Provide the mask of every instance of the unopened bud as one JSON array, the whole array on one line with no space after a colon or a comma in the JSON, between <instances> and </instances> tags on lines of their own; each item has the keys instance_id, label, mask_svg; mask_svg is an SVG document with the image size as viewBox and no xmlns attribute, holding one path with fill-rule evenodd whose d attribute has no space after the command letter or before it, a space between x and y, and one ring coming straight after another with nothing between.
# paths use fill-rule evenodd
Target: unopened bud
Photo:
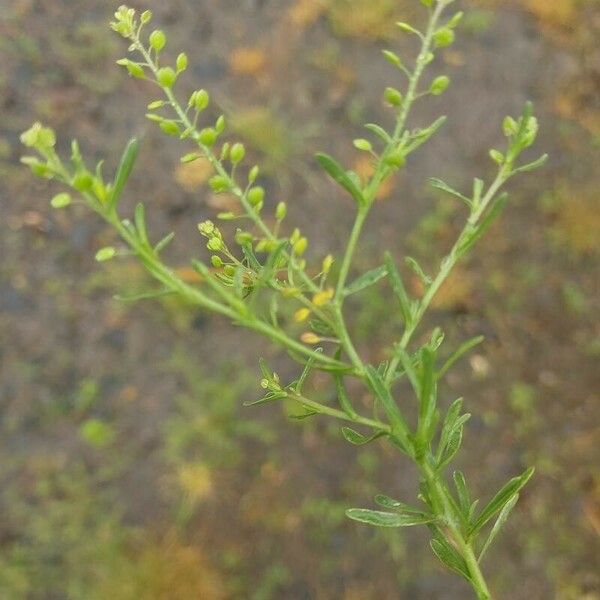
<instances>
[{"instance_id":1,"label":"unopened bud","mask_svg":"<svg viewBox=\"0 0 600 600\"><path fill-rule=\"evenodd\" d=\"M285 202L279 202L276 208L275 214L276 218L278 221L282 221L286 216L287 212L287 206Z\"/></svg>"},{"instance_id":2,"label":"unopened bud","mask_svg":"<svg viewBox=\"0 0 600 600\"><path fill-rule=\"evenodd\" d=\"M321 338L316 334L312 332L306 332L301 335L301 341L306 344L312 344L310 345L318 344L321 340Z\"/></svg>"},{"instance_id":3,"label":"unopened bud","mask_svg":"<svg viewBox=\"0 0 600 600\"><path fill-rule=\"evenodd\" d=\"M331 301L334 296L334 289L329 287L328 289L317 292L313 297L312 301L315 306L323 306L327 304Z\"/></svg>"},{"instance_id":4,"label":"unopened bud","mask_svg":"<svg viewBox=\"0 0 600 600\"><path fill-rule=\"evenodd\" d=\"M250 189L247 194L247 198L250 204L255 207L261 203L264 199L265 191L261 186L257 186Z\"/></svg>"},{"instance_id":5,"label":"unopened bud","mask_svg":"<svg viewBox=\"0 0 600 600\"><path fill-rule=\"evenodd\" d=\"M294 315L294 321L298 323L304 322L309 317L311 312L310 309L306 308L302 308L298 310L297 310Z\"/></svg>"},{"instance_id":6,"label":"unopened bud","mask_svg":"<svg viewBox=\"0 0 600 600\"><path fill-rule=\"evenodd\" d=\"M233 164L237 164L241 162L244 158L246 153L244 145L240 143L236 143L231 147L230 156L231 161Z\"/></svg>"},{"instance_id":7,"label":"unopened bud","mask_svg":"<svg viewBox=\"0 0 600 600\"><path fill-rule=\"evenodd\" d=\"M160 52L164 47L166 43L166 36L164 32L160 30L156 30L151 33L149 37L149 41L151 48L158 52Z\"/></svg>"}]
</instances>

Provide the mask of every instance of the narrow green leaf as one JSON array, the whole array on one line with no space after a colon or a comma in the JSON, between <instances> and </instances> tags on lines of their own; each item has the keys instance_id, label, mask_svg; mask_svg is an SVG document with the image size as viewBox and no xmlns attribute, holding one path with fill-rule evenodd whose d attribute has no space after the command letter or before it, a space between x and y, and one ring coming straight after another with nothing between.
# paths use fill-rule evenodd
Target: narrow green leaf
<instances>
[{"instance_id":1,"label":"narrow green leaf","mask_svg":"<svg viewBox=\"0 0 600 600\"><path fill-rule=\"evenodd\" d=\"M349 296L359 292L373 285L387 276L387 267L381 266L365 273L347 286L344 291L344 296Z\"/></svg>"},{"instance_id":2,"label":"narrow green leaf","mask_svg":"<svg viewBox=\"0 0 600 600\"><path fill-rule=\"evenodd\" d=\"M425 272L420 265L417 260L412 257L408 256L404 258L406 263L421 280L426 287L430 285L432 281L431 279Z\"/></svg>"},{"instance_id":3,"label":"narrow green leaf","mask_svg":"<svg viewBox=\"0 0 600 600\"><path fill-rule=\"evenodd\" d=\"M145 218L145 209L143 203L138 203L135 208L134 217L134 221L136 229L137 230L139 239L144 246L149 246L149 241L146 227Z\"/></svg>"},{"instance_id":4,"label":"narrow green leaf","mask_svg":"<svg viewBox=\"0 0 600 600\"><path fill-rule=\"evenodd\" d=\"M472 206L472 200L456 190L452 188L442 180L435 178L430 178L429 182L431 186L438 190L443 191L452 195L458 198L470 207Z\"/></svg>"},{"instance_id":5,"label":"narrow green leaf","mask_svg":"<svg viewBox=\"0 0 600 600\"><path fill-rule=\"evenodd\" d=\"M461 446L463 437L464 425L471 417L470 413L466 413L458 418L452 430L449 435L448 442L440 460L439 465L440 469L446 466L454 458Z\"/></svg>"},{"instance_id":6,"label":"narrow green leaf","mask_svg":"<svg viewBox=\"0 0 600 600\"><path fill-rule=\"evenodd\" d=\"M244 407L256 406L272 402L286 398L289 395L285 392L282 391L278 392L271 392L260 398L256 400L252 400L243 402Z\"/></svg>"},{"instance_id":7,"label":"narrow green leaf","mask_svg":"<svg viewBox=\"0 0 600 600\"><path fill-rule=\"evenodd\" d=\"M459 398L450 405L445 417L441 432L437 455L437 461L439 462L445 450L452 432L462 409L463 402L463 398Z\"/></svg>"},{"instance_id":8,"label":"narrow green leaf","mask_svg":"<svg viewBox=\"0 0 600 600\"><path fill-rule=\"evenodd\" d=\"M379 431L370 436L366 436L348 427L342 427L341 430L343 437L350 443L354 445L359 446L365 445L387 434L383 431Z\"/></svg>"},{"instance_id":9,"label":"narrow green leaf","mask_svg":"<svg viewBox=\"0 0 600 600\"><path fill-rule=\"evenodd\" d=\"M390 253L386 251L385 258L385 264L392 289L399 302L403 320L405 324L410 323L412 317L411 302L405 288L400 274L396 266Z\"/></svg>"},{"instance_id":10,"label":"narrow green leaf","mask_svg":"<svg viewBox=\"0 0 600 600\"><path fill-rule=\"evenodd\" d=\"M122 194L125 185L133 169L139 150L139 143L136 138L132 138L126 147L117 170L111 191L108 203L111 209L115 208Z\"/></svg>"},{"instance_id":11,"label":"narrow green leaf","mask_svg":"<svg viewBox=\"0 0 600 600\"><path fill-rule=\"evenodd\" d=\"M171 290L165 289L164 290L160 290L145 292L137 294L131 295L118 295L112 296L115 300L123 302L135 302L141 300L152 299L174 294L175 292Z\"/></svg>"},{"instance_id":12,"label":"narrow green leaf","mask_svg":"<svg viewBox=\"0 0 600 600\"><path fill-rule=\"evenodd\" d=\"M412 132L411 136L412 140L405 148L405 155L411 153L424 144L440 129L447 120L447 116L442 116L428 127L423 129L419 129Z\"/></svg>"},{"instance_id":13,"label":"narrow green leaf","mask_svg":"<svg viewBox=\"0 0 600 600\"><path fill-rule=\"evenodd\" d=\"M313 367L316 357L315 355L311 355L305 365L303 370L299 378L295 384L294 388L297 394L301 395L303 386L305 382ZM322 348L315 349L315 354L324 352Z\"/></svg>"},{"instance_id":14,"label":"narrow green leaf","mask_svg":"<svg viewBox=\"0 0 600 600\"><path fill-rule=\"evenodd\" d=\"M372 389L376 396L381 402L392 428L392 434L397 437L400 442L404 447L406 452L412 453L412 444L410 440L410 431L400 409L391 395L390 391L387 389L381 376L378 372L371 364L366 367L367 372L367 376Z\"/></svg>"},{"instance_id":15,"label":"narrow green leaf","mask_svg":"<svg viewBox=\"0 0 600 600\"><path fill-rule=\"evenodd\" d=\"M505 505L511 501L512 497L520 491L527 483L534 473L535 469L531 467L520 476L513 478L502 487L499 491L482 510L470 529L469 535L473 536L497 513L502 510Z\"/></svg>"},{"instance_id":16,"label":"narrow green leaf","mask_svg":"<svg viewBox=\"0 0 600 600\"><path fill-rule=\"evenodd\" d=\"M431 430L431 425L435 415L437 395L437 387L435 377L435 363L436 353L427 346L423 346L420 353L421 363L419 378L419 412L418 437L422 443L428 442L427 436Z\"/></svg>"},{"instance_id":17,"label":"narrow green leaf","mask_svg":"<svg viewBox=\"0 0 600 600\"><path fill-rule=\"evenodd\" d=\"M174 238L176 233L172 232L171 232L161 240L158 242L154 248L154 251L158 254L169 245Z\"/></svg>"},{"instance_id":18,"label":"narrow green leaf","mask_svg":"<svg viewBox=\"0 0 600 600\"><path fill-rule=\"evenodd\" d=\"M517 174L529 172L537 169L543 166L547 161L549 157L549 154L544 154L538 159L530 163L521 166L516 168L512 172L512 174Z\"/></svg>"},{"instance_id":19,"label":"narrow green leaf","mask_svg":"<svg viewBox=\"0 0 600 600\"><path fill-rule=\"evenodd\" d=\"M364 198L360 189L356 183L340 164L336 162L333 158L326 154L322 153L318 153L316 156L316 160L325 171L329 174L331 178L347 191L355 200L360 205L364 203Z\"/></svg>"},{"instance_id":20,"label":"narrow green leaf","mask_svg":"<svg viewBox=\"0 0 600 600\"><path fill-rule=\"evenodd\" d=\"M441 562L451 570L469 581L471 580L466 562L464 560L453 547L447 541L440 539L433 539L430 543L432 550Z\"/></svg>"},{"instance_id":21,"label":"narrow green leaf","mask_svg":"<svg viewBox=\"0 0 600 600\"><path fill-rule=\"evenodd\" d=\"M340 373L336 373L335 378L337 397L339 403L341 407L348 416L354 419L358 416L357 412L356 412L348 395L344 384L343 377ZM339 359L338 355L335 357Z\"/></svg>"},{"instance_id":22,"label":"narrow green leaf","mask_svg":"<svg viewBox=\"0 0 600 600\"><path fill-rule=\"evenodd\" d=\"M392 139L385 129L379 125L373 123L365 124L365 128L367 129L379 137L388 144L391 143Z\"/></svg>"},{"instance_id":23,"label":"narrow green leaf","mask_svg":"<svg viewBox=\"0 0 600 600\"><path fill-rule=\"evenodd\" d=\"M379 527L402 527L420 525L429 523L433 521L432 517L421 515L402 514L379 511L375 511L367 509L348 509L345 514L351 519L363 523Z\"/></svg>"},{"instance_id":24,"label":"narrow green leaf","mask_svg":"<svg viewBox=\"0 0 600 600\"><path fill-rule=\"evenodd\" d=\"M505 505L500 512L500 513L491 530L489 535L481 549L478 560L480 562L487 550L498 534L499 532L506 522L512 510L517 503L519 498L519 493L513 495L509 501Z\"/></svg>"},{"instance_id":25,"label":"narrow green leaf","mask_svg":"<svg viewBox=\"0 0 600 600\"><path fill-rule=\"evenodd\" d=\"M458 497L460 509L465 521L469 522L469 513L471 505L471 499L464 474L460 471L454 471L453 477Z\"/></svg>"},{"instance_id":26,"label":"narrow green leaf","mask_svg":"<svg viewBox=\"0 0 600 600\"><path fill-rule=\"evenodd\" d=\"M480 344L485 340L485 336L476 336L466 341L462 344L459 347L446 361L437 374L437 378L439 379L444 376L449 369L468 352L475 347Z\"/></svg>"},{"instance_id":27,"label":"narrow green leaf","mask_svg":"<svg viewBox=\"0 0 600 600\"><path fill-rule=\"evenodd\" d=\"M428 514L422 510L415 508L400 501L398 501L388 496L381 494L375 495L375 502L382 507L403 514L407 514L415 516L419 516L425 519L432 520L436 518L432 515Z\"/></svg>"}]
</instances>

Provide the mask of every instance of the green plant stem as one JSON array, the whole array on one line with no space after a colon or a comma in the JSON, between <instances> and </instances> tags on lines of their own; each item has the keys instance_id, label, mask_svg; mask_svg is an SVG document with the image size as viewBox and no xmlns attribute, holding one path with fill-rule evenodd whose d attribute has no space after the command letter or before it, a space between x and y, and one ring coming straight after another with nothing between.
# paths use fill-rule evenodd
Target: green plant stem
<instances>
[{"instance_id":1,"label":"green plant stem","mask_svg":"<svg viewBox=\"0 0 600 600\"><path fill-rule=\"evenodd\" d=\"M471 585L479 600L492 600L492 597L470 542L466 538L461 530L459 518L456 513L452 496L440 474L430 465L431 456L417 462L422 475L432 491L441 513L444 517L445 523L457 550L464 560L468 570Z\"/></svg>"},{"instance_id":2,"label":"green plant stem","mask_svg":"<svg viewBox=\"0 0 600 600\"><path fill-rule=\"evenodd\" d=\"M431 51L433 36L446 3L440 2L433 11L425 34L422 39L421 48L416 61L415 69L410 77L408 88L401 110L396 123L392 139L383 152L376 169L369 183L365 186L364 197L364 204L359 206L349 240L344 253L337 282L334 303L336 307L337 323L337 333L345 350L359 373L364 373L364 365L350 339L343 314L344 289L362 230L381 184L390 173L392 169L385 162L386 156L395 151L399 143L412 107L417 95L418 86L424 70L427 65L426 58Z\"/></svg>"},{"instance_id":3,"label":"green plant stem","mask_svg":"<svg viewBox=\"0 0 600 600\"><path fill-rule=\"evenodd\" d=\"M401 349L406 350L415 332L434 297L462 256L461 248L467 236L474 226L478 224L501 187L508 178L505 168L501 168L497 176L478 206L472 213L449 253L442 261L437 275L428 287L417 308L399 343ZM392 384L395 378L397 369L401 359L397 353L391 360L386 375L385 381L388 386Z\"/></svg>"},{"instance_id":4,"label":"green plant stem","mask_svg":"<svg viewBox=\"0 0 600 600\"><path fill-rule=\"evenodd\" d=\"M341 420L350 422L368 427L386 433L391 433L391 427L387 424L382 422L357 415L351 416L340 410L336 409L330 407L309 399L301 395L290 392L288 392L288 397L292 398L300 403L304 406L325 415Z\"/></svg>"}]
</instances>

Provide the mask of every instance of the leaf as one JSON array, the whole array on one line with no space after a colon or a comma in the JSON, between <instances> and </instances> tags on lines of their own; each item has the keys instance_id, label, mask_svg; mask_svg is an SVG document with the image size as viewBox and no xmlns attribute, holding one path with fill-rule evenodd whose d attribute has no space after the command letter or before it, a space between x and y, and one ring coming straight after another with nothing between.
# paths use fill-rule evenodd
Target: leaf
<instances>
[{"instance_id":1,"label":"leaf","mask_svg":"<svg viewBox=\"0 0 600 600\"><path fill-rule=\"evenodd\" d=\"M472 200L468 198L456 190L452 188L442 180L435 178L430 178L429 181L431 186L438 190L443 191L452 195L460 199L470 207L472 206Z\"/></svg>"},{"instance_id":2,"label":"leaf","mask_svg":"<svg viewBox=\"0 0 600 600\"><path fill-rule=\"evenodd\" d=\"M403 320L405 324L409 323L412 319L411 302L405 288L400 274L396 266L390 253L386 251L385 256L385 264L392 289L394 293L399 301Z\"/></svg>"},{"instance_id":3,"label":"leaf","mask_svg":"<svg viewBox=\"0 0 600 600\"><path fill-rule=\"evenodd\" d=\"M426 515L417 515L393 513L380 511L375 511L367 509L348 509L345 514L351 519L363 523L379 527L401 527L412 526L430 523L435 519Z\"/></svg>"},{"instance_id":4,"label":"leaf","mask_svg":"<svg viewBox=\"0 0 600 600\"><path fill-rule=\"evenodd\" d=\"M115 208L120 198L126 183L133 169L139 150L139 143L136 138L132 138L129 142L125 149L115 176L108 203L111 209Z\"/></svg>"},{"instance_id":5,"label":"leaf","mask_svg":"<svg viewBox=\"0 0 600 600\"><path fill-rule=\"evenodd\" d=\"M503 509L505 505L509 503L514 495L518 493L527 483L534 473L535 469L531 467L518 477L513 478L502 487L499 491L482 510L470 529L469 534L471 536L475 535L494 515Z\"/></svg>"},{"instance_id":6,"label":"leaf","mask_svg":"<svg viewBox=\"0 0 600 600\"><path fill-rule=\"evenodd\" d=\"M172 232L171 232L161 240L158 242L154 248L154 250L157 254L167 247L174 238L176 233Z\"/></svg>"},{"instance_id":7,"label":"leaf","mask_svg":"<svg viewBox=\"0 0 600 600\"><path fill-rule=\"evenodd\" d=\"M135 208L134 217L134 221L135 225L139 238L143 245L149 246L149 242L147 232L145 220L145 209L143 203L138 203Z\"/></svg>"},{"instance_id":8,"label":"leaf","mask_svg":"<svg viewBox=\"0 0 600 600\"><path fill-rule=\"evenodd\" d=\"M430 285L432 281L430 277L426 274L416 259L412 257L408 256L404 258L406 263L421 280L426 287Z\"/></svg>"},{"instance_id":9,"label":"leaf","mask_svg":"<svg viewBox=\"0 0 600 600\"><path fill-rule=\"evenodd\" d=\"M549 154L544 154L538 159L530 163L518 167L513 170L512 174L517 174L529 172L539 168L543 166L547 161L549 157Z\"/></svg>"},{"instance_id":10,"label":"leaf","mask_svg":"<svg viewBox=\"0 0 600 600\"><path fill-rule=\"evenodd\" d=\"M405 153L406 155L412 152L428 141L442 126L446 122L447 118L446 116L442 116L428 127L423 129L415 130L411 136L413 140L406 148Z\"/></svg>"},{"instance_id":11,"label":"leaf","mask_svg":"<svg viewBox=\"0 0 600 600\"><path fill-rule=\"evenodd\" d=\"M160 290L138 293L140 294L128 295L117 295L113 296L114 300L125 302L135 302L141 300L158 298L176 293L172 290L164 289L165 290Z\"/></svg>"},{"instance_id":12,"label":"leaf","mask_svg":"<svg viewBox=\"0 0 600 600\"><path fill-rule=\"evenodd\" d=\"M339 402L341 407L348 416L355 419L358 415L353 406L345 388L342 375L336 372L335 377L336 389L338 402ZM338 355L335 357L339 359Z\"/></svg>"},{"instance_id":13,"label":"leaf","mask_svg":"<svg viewBox=\"0 0 600 600\"><path fill-rule=\"evenodd\" d=\"M422 443L430 441L427 438L432 429L431 425L434 419L436 409L437 391L437 387L435 377L435 362L436 354L430 347L426 346L421 349L420 355L421 359L421 367L419 377L419 398L420 402L419 411L418 436Z\"/></svg>"},{"instance_id":14,"label":"leaf","mask_svg":"<svg viewBox=\"0 0 600 600\"><path fill-rule=\"evenodd\" d=\"M316 354L324 352L322 348L316 348L313 355L311 355L306 363L304 368L299 378L294 386L295 391L299 396L302 392L302 388L311 370L316 359Z\"/></svg>"},{"instance_id":15,"label":"leaf","mask_svg":"<svg viewBox=\"0 0 600 600\"><path fill-rule=\"evenodd\" d=\"M440 539L434 539L429 542L434 553L443 564L453 571L469 581L471 580L466 562L464 560L453 547L447 541Z\"/></svg>"},{"instance_id":16,"label":"leaf","mask_svg":"<svg viewBox=\"0 0 600 600\"><path fill-rule=\"evenodd\" d=\"M256 400L246 401L242 403L244 407L256 406L279 400L287 397L288 395L284 390L279 392L271 392L260 398Z\"/></svg>"},{"instance_id":17,"label":"leaf","mask_svg":"<svg viewBox=\"0 0 600 600\"><path fill-rule=\"evenodd\" d=\"M289 415L289 418L294 420L298 420L299 421L307 419L314 416L318 414L321 414L317 411L307 411L306 413L297 415Z\"/></svg>"},{"instance_id":18,"label":"leaf","mask_svg":"<svg viewBox=\"0 0 600 600\"><path fill-rule=\"evenodd\" d=\"M457 419L456 423L450 434L445 450L438 465L440 469L446 466L454 457L460 448L462 443L464 425L471 415L468 412Z\"/></svg>"},{"instance_id":19,"label":"leaf","mask_svg":"<svg viewBox=\"0 0 600 600\"><path fill-rule=\"evenodd\" d=\"M384 128L379 125L373 123L369 123L365 125L366 130L367 129L378 136L384 141L388 144L392 142L392 138Z\"/></svg>"},{"instance_id":20,"label":"leaf","mask_svg":"<svg viewBox=\"0 0 600 600\"><path fill-rule=\"evenodd\" d=\"M483 336L476 336L466 341L462 344L459 347L446 361L437 374L437 378L439 379L463 356L472 349L483 342L486 338Z\"/></svg>"},{"instance_id":21,"label":"leaf","mask_svg":"<svg viewBox=\"0 0 600 600\"><path fill-rule=\"evenodd\" d=\"M342 427L341 430L342 434L346 440L350 443L354 445L359 446L365 445L387 434L383 431L379 431L374 434L370 436L366 436L348 427Z\"/></svg>"},{"instance_id":22,"label":"leaf","mask_svg":"<svg viewBox=\"0 0 600 600\"><path fill-rule=\"evenodd\" d=\"M316 159L322 168L329 174L331 178L348 192L355 200L360 205L364 204L364 198L362 192L343 167L327 154L321 153L316 154Z\"/></svg>"},{"instance_id":23,"label":"leaf","mask_svg":"<svg viewBox=\"0 0 600 600\"><path fill-rule=\"evenodd\" d=\"M375 496L375 502L382 507L388 509L401 513L421 516L421 517L433 520L434 519L433 515L429 515L421 510L410 506L402 502L385 495L380 494Z\"/></svg>"},{"instance_id":24,"label":"leaf","mask_svg":"<svg viewBox=\"0 0 600 600\"><path fill-rule=\"evenodd\" d=\"M506 522L512 510L518 501L519 497L518 493L512 496L502 509L493 527L480 552L478 559L479 563L481 561L485 553L498 534L501 529Z\"/></svg>"},{"instance_id":25,"label":"leaf","mask_svg":"<svg viewBox=\"0 0 600 600\"><path fill-rule=\"evenodd\" d=\"M396 436L409 455L412 451L412 444L410 440L410 431L400 409L391 395L390 391L386 387L381 376L378 372L372 365L367 365L366 371L371 387L376 396L381 402L392 427L392 435Z\"/></svg>"},{"instance_id":26,"label":"leaf","mask_svg":"<svg viewBox=\"0 0 600 600\"><path fill-rule=\"evenodd\" d=\"M467 521L468 523L471 504L471 499L464 474L460 471L454 471L453 477L458 496L459 506L466 522Z\"/></svg>"},{"instance_id":27,"label":"leaf","mask_svg":"<svg viewBox=\"0 0 600 600\"><path fill-rule=\"evenodd\" d=\"M345 297L359 292L373 285L387 276L387 269L384 265L379 267L365 273L347 286L343 293Z\"/></svg>"}]
</instances>

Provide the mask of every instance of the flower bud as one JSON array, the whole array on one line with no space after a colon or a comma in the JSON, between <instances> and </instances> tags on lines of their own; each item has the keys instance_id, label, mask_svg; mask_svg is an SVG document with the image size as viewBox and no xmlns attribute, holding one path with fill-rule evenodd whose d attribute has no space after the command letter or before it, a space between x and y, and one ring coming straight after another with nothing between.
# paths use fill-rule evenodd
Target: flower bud
<instances>
[{"instance_id":1,"label":"flower bud","mask_svg":"<svg viewBox=\"0 0 600 600\"><path fill-rule=\"evenodd\" d=\"M168 135L175 136L180 136L180 130L179 126L176 121L164 119L159 123L159 127L160 127L162 131Z\"/></svg>"},{"instance_id":2,"label":"flower bud","mask_svg":"<svg viewBox=\"0 0 600 600\"><path fill-rule=\"evenodd\" d=\"M253 235L248 232L238 229L235 235L235 242L241 246L244 245L252 244L253 240Z\"/></svg>"},{"instance_id":3,"label":"flower bud","mask_svg":"<svg viewBox=\"0 0 600 600\"><path fill-rule=\"evenodd\" d=\"M235 268L233 265L225 265L224 267L224 271L225 275L230 276L228 277L233 277L235 274L236 269Z\"/></svg>"},{"instance_id":4,"label":"flower bud","mask_svg":"<svg viewBox=\"0 0 600 600\"><path fill-rule=\"evenodd\" d=\"M301 335L301 341L306 344L312 344L310 345L318 344L321 340L321 339L318 335L313 332L306 332Z\"/></svg>"},{"instance_id":5,"label":"flower bud","mask_svg":"<svg viewBox=\"0 0 600 600\"><path fill-rule=\"evenodd\" d=\"M248 176L248 180L250 184L253 184L256 180L258 176L259 172L259 167L255 165L250 171Z\"/></svg>"},{"instance_id":6,"label":"flower bud","mask_svg":"<svg viewBox=\"0 0 600 600\"><path fill-rule=\"evenodd\" d=\"M212 190L216 193L221 193L226 191L230 189L230 184L227 178L220 175L215 175L209 179L209 184Z\"/></svg>"},{"instance_id":7,"label":"flower bud","mask_svg":"<svg viewBox=\"0 0 600 600\"><path fill-rule=\"evenodd\" d=\"M328 274L334 262L334 257L330 254L325 257L322 264L322 270L323 274Z\"/></svg>"},{"instance_id":8,"label":"flower bud","mask_svg":"<svg viewBox=\"0 0 600 600\"><path fill-rule=\"evenodd\" d=\"M212 237L208 240L207 247L208 249L212 251L218 251L222 250L224 245L222 240L218 237L214 236L216 237Z\"/></svg>"},{"instance_id":9,"label":"flower bud","mask_svg":"<svg viewBox=\"0 0 600 600\"><path fill-rule=\"evenodd\" d=\"M164 47L166 43L166 36L164 32L160 30L156 30L151 33L149 37L149 41L151 48L155 50L156 52L160 52Z\"/></svg>"},{"instance_id":10,"label":"flower bud","mask_svg":"<svg viewBox=\"0 0 600 600\"><path fill-rule=\"evenodd\" d=\"M217 255L213 255L212 257L211 255L211 262L214 268L221 268L223 267L223 263L222 259L218 256Z\"/></svg>"},{"instance_id":11,"label":"flower bud","mask_svg":"<svg viewBox=\"0 0 600 600\"><path fill-rule=\"evenodd\" d=\"M200 112L204 110L208 107L210 101L210 97L207 91L203 89L194 92L190 98L189 105L191 106L193 105L196 111Z\"/></svg>"},{"instance_id":12,"label":"flower bud","mask_svg":"<svg viewBox=\"0 0 600 600\"><path fill-rule=\"evenodd\" d=\"M220 212L222 213L218 213L217 218L224 221L230 221L235 219L236 217L234 213L232 212Z\"/></svg>"},{"instance_id":13,"label":"flower bud","mask_svg":"<svg viewBox=\"0 0 600 600\"><path fill-rule=\"evenodd\" d=\"M153 15L151 10L147 10L142 13L140 18L142 24L146 24L151 21Z\"/></svg>"},{"instance_id":14,"label":"flower bud","mask_svg":"<svg viewBox=\"0 0 600 600\"><path fill-rule=\"evenodd\" d=\"M385 163L391 166L396 168L400 168L404 166L406 162L405 156L401 150L396 150L391 153L385 157Z\"/></svg>"},{"instance_id":15,"label":"flower bud","mask_svg":"<svg viewBox=\"0 0 600 600\"><path fill-rule=\"evenodd\" d=\"M82 172L75 175L71 183L72 187L78 191L83 192L90 190L93 184L93 178L88 172Z\"/></svg>"},{"instance_id":16,"label":"flower bud","mask_svg":"<svg viewBox=\"0 0 600 600\"><path fill-rule=\"evenodd\" d=\"M207 220L203 222L198 224L198 229L202 235L209 236L213 234L215 230L215 226L213 222L209 220Z\"/></svg>"},{"instance_id":17,"label":"flower bud","mask_svg":"<svg viewBox=\"0 0 600 600\"><path fill-rule=\"evenodd\" d=\"M491 149L489 153L489 154L493 161L500 165L504 163L505 159L504 155L499 151L494 149Z\"/></svg>"}]
</instances>

